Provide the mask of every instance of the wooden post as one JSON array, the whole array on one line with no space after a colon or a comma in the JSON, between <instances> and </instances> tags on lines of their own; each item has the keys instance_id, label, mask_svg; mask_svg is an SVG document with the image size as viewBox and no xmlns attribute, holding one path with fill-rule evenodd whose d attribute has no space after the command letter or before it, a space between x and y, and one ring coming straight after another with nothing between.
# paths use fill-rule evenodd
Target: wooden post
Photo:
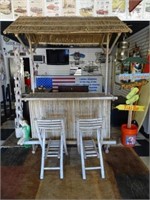
<instances>
[{"instance_id":1,"label":"wooden post","mask_svg":"<svg viewBox=\"0 0 150 200\"><path fill-rule=\"evenodd\" d=\"M35 91L34 77L34 69L33 56L32 45L30 37L27 37L29 43L30 53L30 67L31 81L31 87L33 94Z\"/></svg>"},{"instance_id":2,"label":"wooden post","mask_svg":"<svg viewBox=\"0 0 150 200\"><path fill-rule=\"evenodd\" d=\"M132 116L132 110L129 110L128 113L128 117L127 128L131 128ZM131 105L132 105L132 104L131 103Z\"/></svg>"},{"instance_id":3,"label":"wooden post","mask_svg":"<svg viewBox=\"0 0 150 200\"><path fill-rule=\"evenodd\" d=\"M105 94L109 93L108 92L108 69L109 55L109 43L110 37L109 39L110 35L108 34L107 35L106 51L106 63L105 76Z\"/></svg>"}]
</instances>

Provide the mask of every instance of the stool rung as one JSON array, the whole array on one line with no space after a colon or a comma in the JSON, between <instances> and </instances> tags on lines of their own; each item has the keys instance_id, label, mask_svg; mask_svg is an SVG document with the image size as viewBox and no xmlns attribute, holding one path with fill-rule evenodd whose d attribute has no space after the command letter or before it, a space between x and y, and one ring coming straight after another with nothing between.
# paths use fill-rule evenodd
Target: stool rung
<instances>
[{"instance_id":1,"label":"stool rung","mask_svg":"<svg viewBox=\"0 0 150 200\"><path fill-rule=\"evenodd\" d=\"M87 150L93 149L95 150L97 149L93 146L88 146L90 147L85 146L83 147Z\"/></svg>"},{"instance_id":2,"label":"stool rung","mask_svg":"<svg viewBox=\"0 0 150 200\"><path fill-rule=\"evenodd\" d=\"M53 151L55 150L49 151L46 153L48 154L58 154L59 153L59 149L57 150Z\"/></svg>"},{"instance_id":3,"label":"stool rung","mask_svg":"<svg viewBox=\"0 0 150 200\"><path fill-rule=\"evenodd\" d=\"M58 148L49 148L48 147L47 152L52 151L58 151L60 149Z\"/></svg>"},{"instance_id":4,"label":"stool rung","mask_svg":"<svg viewBox=\"0 0 150 200\"><path fill-rule=\"evenodd\" d=\"M85 167L85 170L90 170L101 169L101 167L99 166L95 167Z\"/></svg>"},{"instance_id":5,"label":"stool rung","mask_svg":"<svg viewBox=\"0 0 150 200\"><path fill-rule=\"evenodd\" d=\"M85 154L85 157L97 157L99 156L95 153L91 154Z\"/></svg>"},{"instance_id":6,"label":"stool rung","mask_svg":"<svg viewBox=\"0 0 150 200\"><path fill-rule=\"evenodd\" d=\"M48 148L59 148L60 146L60 144L56 145L58 146L54 145L49 145Z\"/></svg>"},{"instance_id":7,"label":"stool rung","mask_svg":"<svg viewBox=\"0 0 150 200\"><path fill-rule=\"evenodd\" d=\"M47 146L49 148L59 148L60 146L60 144L54 145L49 144L51 145Z\"/></svg>"},{"instance_id":8,"label":"stool rung","mask_svg":"<svg viewBox=\"0 0 150 200\"><path fill-rule=\"evenodd\" d=\"M59 152L60 151L50 151L52 152L48 152L47 155L54 155L52 154L56 155L57 154L58 156Z\"/></svg>"},{"instance_id":9,"label":"stool rung","mask_svg":"<svg viewBox=\"0 0 150 200\"><path fill-rule=\"evenodd\" d=\"M44 170L60 170L60 167L44 167Z\"/></svg>"},{"instance_id":10,"label":"stool rung","mask_svg":"<svg viewBox=\"0 0 150 200\"><path fill-rule=\"evenodd\" d=\"M97 151L93 150L87 150L89 151L85 150L85 153L89 154L88 153L94 154L92 153L97 153Z\"/></svg>"},{"instance_id":11,"label":"stool rung","mask_svg":"<svg viewBox=\"0 0 150 200\"><path fill-rule=\"evenodd\" d=\"M51 155L47 155L47 157L58 157L58 154L53 155L55 154Z\"/></svg>"},{"instance_id":12,"label":"stool rung","mask_svg":"<svg viewBox=\"0 0 150 200\"><path fill-rule=\"evenodd\" d=\"M47 155L54 154L59 154L60 151L58 150L56 151L49 151L45 154Z\"/></svg>"},{"instance_id":13,"label":"stool rung","mask_svg":"<svg viewBox=\"0 0 150 200\"><path fill-rule=\"evenodd\" d=\"M86 157L97 157L97 154L89 154L91 155L86 155Z\"/></svg>"}]
</instances>

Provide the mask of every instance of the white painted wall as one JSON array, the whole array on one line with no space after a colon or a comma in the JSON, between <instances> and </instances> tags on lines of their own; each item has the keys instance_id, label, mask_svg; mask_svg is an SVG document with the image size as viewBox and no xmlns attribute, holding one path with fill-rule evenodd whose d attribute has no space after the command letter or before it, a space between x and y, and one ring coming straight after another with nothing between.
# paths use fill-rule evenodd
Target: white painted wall
<instances>
[{"instance_id":1,"label":"white painted wall","mask_svg":"<svg viewBox=\"0 0 150 200\"><path fill-rule=\"evenodd\" d=\"M95 54L96 52L100 52L103 51L99 48L66 48L69 49L69 55L73 54L75 52L79 52L83 54L85 54L85 58L80 58L81 63L78 65L76 65L72 62L74 61L73 56L69 56L69 65L47 65L46 62L46 49L44 48L38 48L36 51L36 55L44 55L45 57L45 63L41 64L37 64L39 65L38 70L38 75L69 75L70 73L70 68L73 67L79 67L83 68L85 66L89 64L89 62L95 62L96 58ZM102 73L99 66L99 71L94 73L98 74ZM83 74L86 74L86 72L83 72ZM52 48L55 49L59 49L57 48Z\"/></svg>"}]
</instances>

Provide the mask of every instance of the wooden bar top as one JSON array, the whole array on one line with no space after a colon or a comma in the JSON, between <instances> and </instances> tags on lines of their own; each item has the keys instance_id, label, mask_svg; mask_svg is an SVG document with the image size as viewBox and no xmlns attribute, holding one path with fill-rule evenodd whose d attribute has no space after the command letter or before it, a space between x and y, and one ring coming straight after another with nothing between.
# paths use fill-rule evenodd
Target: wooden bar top
<instances>
[{"instance_id":1,"label":"wooden bar top","mask_svg":"<svg viewBox=\"0 0 150 200\"><path fill-rule=\"evenodd\" d=\"M25 94L22 96L22 100L24 101L43 100L86 100L91 99L96 100L115 100L118 98L110 94L105 95L104 93L97 93L81 92L48 92L50 93L46 92L36 92L38 93Z\"/></svg>"}]
</instances>

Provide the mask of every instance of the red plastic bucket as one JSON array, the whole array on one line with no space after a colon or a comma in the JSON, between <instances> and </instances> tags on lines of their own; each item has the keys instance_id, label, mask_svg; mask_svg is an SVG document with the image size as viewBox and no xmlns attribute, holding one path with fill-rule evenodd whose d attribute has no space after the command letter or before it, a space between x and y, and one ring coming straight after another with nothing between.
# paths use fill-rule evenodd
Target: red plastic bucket
<instances>
[{"instance_id":1,"label":"red plastic bucket","mask_svg":"<svg viewBox=\"0 0 150 200\"><path fill-rule=\"evenodd\" d=\"M121 127L121 141L123 145L128 147L132 147L134 146L136 142L136 138L138 130L138 127L134 124L131 125L131 128L127 128L127 124L123 124Z\"/></svg>"}]
</instances>

